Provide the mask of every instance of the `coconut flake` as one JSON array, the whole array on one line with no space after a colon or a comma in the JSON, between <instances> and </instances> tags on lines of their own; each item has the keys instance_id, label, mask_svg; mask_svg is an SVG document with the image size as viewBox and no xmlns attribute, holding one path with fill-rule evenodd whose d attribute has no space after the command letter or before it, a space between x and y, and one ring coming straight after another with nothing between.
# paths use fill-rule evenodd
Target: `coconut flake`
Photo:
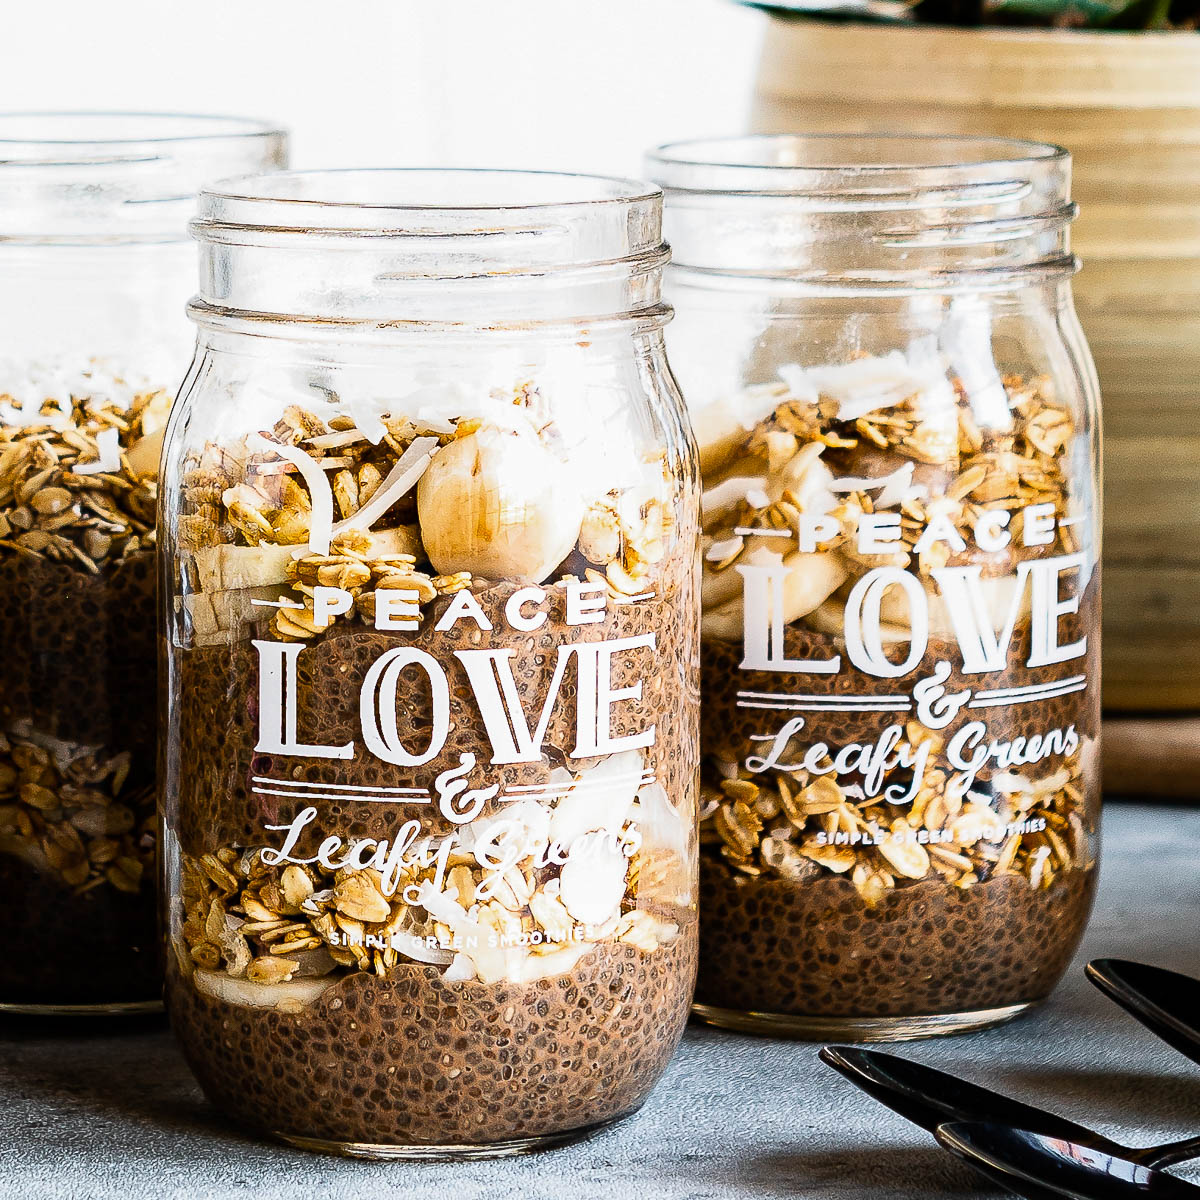
<instances>
[{"instance_id":1,"label":"coconut flake","mask_svg":"<svg viewBox=\"0 0 1200 1200\"><path fill-rule=\"evenodd\" d=\"M324 555L329 553L333 529L333 495L327 476L318 461L297 446L273 442L260 435L254 435L246 440L250 449L273 453L295 465L308 487L311 505L309 548L313 553Z\"/></svg>"},{"instance_id":2,"label":"coconut flake","mask_svg":"<svg viewBox=\"0 0 1200 1200\"><path fill-rule=\"evenodd\" d=\"M460 952L454 956L452 963L442 976L443 980L447 982L467 982L475 979L477 975L473 962L466 954Z\"/></svg>"},{"instance_id":3,"label":"coconut flake","mask_svg":"<svg viewBox=\"0 0 1200 1200\"><path fill-rule=\"evenodd\" d=\"M549 827L549 836L563 848L572 845L579 836L590 831L603 830L614 834L619 832L637 795L643 772L644 758L640 750L630 750L610 756L592 768L582 773L554 808Z\"/></svg>"},{"instance_id":4,"label":"coconut flake","mask_svg":"<svg viewBox=\"0 0 1200 1200\"><path fill-rule=\"evenodd\" d=\"M778 369L779 376L787 386L789 393L788 400L816 404L819 400L818 390L809 372L798 364L785 364Z\"/></svg>"},{"instance_id":5,"label":"coconut flake","mask_svg":"<svg viewBox=\"0 0 1200 1200\"><path fill-rule=\"evenodd\" d=\"M315 435L304 440L306 444L320 449L337 449L363 441L367 440L361 430L356 429L336 431L327 434Z\"/></svg>"},{"instance_id":6,"label":"coconut flake","mask_svg":"<svg viewBox=\"0 0 1200 1200\"><path fill-rule=\"evenodd\" d=\"M430 946L423 937L406 933L393 933L389 940L389 945L408 957L417 961L433 965L445 965L452 964L456 957L455 952L444 949L439 946Z\"/></svg>"},{"instance_id":7,"label":"coconut flake","mask_svg":"<svg viewBox=\"0 0 1200 1200\"><path fill-rule=\"evenodd\" d=\"M887 508L901 503L911 492L914 463L907 462L888 475L872 478L845 477L833 479L828 486L831 491L841 493L869 490L882 489L875 501L876 508Z\"/></svg>"},{"instance_id":8,"label":"coconut flake","mask_svg":"<svg viewBox=\"0 0 1200 1200\"><path fill-rule=\"evenodd\" d=\"M331 532L335 536L346 529L363 529L368 528L415 486L427 468L438 446L438 438L430 436L416 438L404 452L367 503L355 513L334 525Z\"/></svg>"},{"instance_id":9,"label":"coconut flake","mask_svg":"<svg viewBox=\"0 0 1200 1200\"><path fill-rule=\"evenodd\" d=\"M98 458L82 463L76 463L72 469L74 474L89 475L121 471L122 466L118 430L114 428L107 428L98 432L95 438L98 450Z\"/></svg>"},{"instance_id":10,"label":"coconut flake","mask_svg":"<svg viewBox=\"0 0 1200 1200\"><path fill-rule=\"evenodd\" d=\"M974 418L981 429L1011 430L1013 422L1007 392L994 358L990 306L958 300L952 304L951 315L941 330L941 345L969 400Z\"/></svg>"},{"instance_id":11,"label":"coconut flake","mask_svg":"<svg viewBox=\"0 0 1200 1200\"><path fill-rule=\"evenodd\" d=\"M460 845L464 852L474 854L479 846L489 846L498 830L506 831L506 839L511 838L510 845L522 847L522 857L536 855L548 845L550 812L544 804L529 797L507 806L495 817L490 819L480 818L459 828ZM552 773L550 783L568 782L574 777L568 772L562 771L563 779ZM477 858L481 865L486 865L486 860Z\"/></svg>"},{"instance_id":12,"label":"coconut flake","mask_svg":"<svg viewBox=\"0 0 1200 1200\"><path fill-rule=\"evenodd\" d=\"M628 860L609 832L595 831L581 835L572 845L560 875L560 900L574 918L586 925L599 926L618 914L626 883Z\"/></svg>"},{"instance_id":13,"label":"coconut flake","mask_svg":"<svg viewBox=\"0 0 1200 1200\"><path fill-rule=\"evenodd\" d=\"M705 553L705 561L714 562L721 561L738 552L744 547L744 539L742 535L736 535L727 539L713 542Z\"/></svg>"},{"instance_id":14,"label":"coconut flake","mask_svg":"<svg viewBox=\"0 0 1200 1200\"><path fill-rule=\"evenodd\" d=\"M916 371L900 351L892 351L886 355L865 357L841 364L834 364L809 368L807 372L808 379L821 395L834 400L838 406L837 420L842 421L855 420L878 410L893 407L926 390L931 382L928 373Z\"/></svg>"},{"instance_id":15,"label":"coconut flake","mask_svg":"<svg viewBox=\"0 0 1200 1200\"><path fill-rule=\"evenodd\" d=\"M471 948L466 952L480 978L487 983L495 983L509 974L510 954L489 942L493 931L472 918L464 907L445 893L437 891L429 880L424 880L418 888L417 905L424 908L436 920L448 925L454 934L461 936Z\"/></svg>"},{"instance_id":16,"label":"coconut flake","mask_svg":"<svg viewBox=\"0 0 1200 1200\"><path fill-rule=\"evenodd\" d=\"M761 476L734 476L722 481L704 492L702 499L702 512L704 519L721 514L747 498L750 491L762 489L768 482L766 478Z\"/></svg>"},{"instance_id":17,"label":"coconut flake","mask_svg":"<svg viewBox=\"0 0 1200 1200\"><path fill-rule=\"evenodd\" d=\"M681 865L687 861L688 826L679 812L672 804L665 789L661 783L656 782L640 791L637 804L638 827L643 836L643 846L648 849L669 851L674 857L673 861Z\"/></svg>"},{"instance_id":18,"label":"coconut flake","mask_svg":"<svg viewBox=\"0 0 1200 1200\"><path fill-rule=\"evenodd\" d=\"M1035 786L1033 782L1022 776L1009 772L995 774L991 781L993 786L996 790L1005 794L1014 794L1018 793L1027 794L1034 792Z\"/></svg>"},{"instance_id":19,"label":"coconut flake","mask_svg":"<svg viewBox=\"0 0 1200 1200\"><path fill-rule=\"evenodd\" d=\"M441 414L433 411L427 406L422 406L416 411L415 415L409 418L413 426L421 433L428 433L440 436L448 436L455 432L456 426L454 422Z\"/></svg>"},{"instance_id":20,"label":"coconut flake","mask_svg":"<svg viewBox=\"0 0 1200 1200\"><path fill-rule=\"evenodd\" d=\"M356 395L352 393L341 397L357 428L371 444L376 445L383 439L387 431L382 419L383 408L362 394Z\"/></svg>"}]
</instances>

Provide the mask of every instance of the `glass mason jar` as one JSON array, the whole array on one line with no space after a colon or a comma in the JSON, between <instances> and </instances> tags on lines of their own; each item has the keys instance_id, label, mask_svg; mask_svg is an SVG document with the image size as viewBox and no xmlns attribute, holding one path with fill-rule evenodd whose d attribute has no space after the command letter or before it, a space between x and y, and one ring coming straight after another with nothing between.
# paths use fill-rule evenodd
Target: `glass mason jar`
<instances>
[{"instance_id":1,"label":"glass mason jar","mask_svg":"<svg viewBox=\"0 0 1200 1200\"><path fill-rule=\"evenodd\" d=\"M239 180L204 194L194 230L202 245L198 356L168 430L161 508L167 660L164 796L169 1012L191 1066L211 1099L239 1122L304 1147L388 1158L508 1154L571 1139L637 1109L664 1068L687 1019L695 978L699 696L699 494L694 448L663 351L661 192L623 181L517 172L403 170L297 173Z\"/></svg>"},{"instance_id":2,"label":"glass mason jar","mask_svg":"<svg viewBox=\"0 0 1200 1200\"><path fill-rule=\"evenodd\" d=\"M674 252L667 292L677 311L669 346L700 444L703 483L701 953L696 1012L710 1022L753 1031L866 1040L925 1036L1000 1022L1045 998L1066 969L1092 906L1097 848L1099 443L1097 387L1071 301L1069 155L1052 145L962 138L780 136L673 145L650 156L650 175L665 188L665 228Z\"/></svg>"},{"instance_id":3,"label":"glass mason jar","mask_svg":"<svg viewBox=\"0 0 1200 1200\"><path fill-rule=\"evenodd\" d=\"M184 307L194 278L194 251L186 231L197 189L208 178L282 163L285 135L260 123L209 117L66 113L0 115L0 908L0 1011L131 1011L159 1006L161 992L153 867L155 787L155 500L160 446L169 406L192 350Z\"/></svg>"}]
</instances>

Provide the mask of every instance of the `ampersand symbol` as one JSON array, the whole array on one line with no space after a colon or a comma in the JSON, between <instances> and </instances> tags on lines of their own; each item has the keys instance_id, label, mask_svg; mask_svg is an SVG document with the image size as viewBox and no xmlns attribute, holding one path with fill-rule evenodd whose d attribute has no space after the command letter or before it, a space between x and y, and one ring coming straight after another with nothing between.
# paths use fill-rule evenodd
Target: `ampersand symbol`
<instances>
[{"instance_id":1,"label":"ampersand symbol","mask_svg":"<svg viewBox=\"0 0 1200 1200\"><path fill-rule=\"evenodd\" d=\"M916 714L919 721L929 729L941 729L950 723L972 696L971 690L967 689L948 695L943 685L951 673L950 663L941 659L936 665L932 675L914 686L912 695L917 707Z\"/></svg>"},{"instance_id":2,"label":"ampersand symbol","mask_svg":"<svg viewBox=\"0 0 1200 1200\"><path fill-rule=\"evenodd\" d=\"M474 819L487 801L495 797L499 791L499 784L480 789L469 789L465 777L476 765L476 755L467 751L460 755L460 766L446 770L436 777L434 786L437 793L439 810L445 818L456 824L464 824Z\"/></svg>"}]
</instances>

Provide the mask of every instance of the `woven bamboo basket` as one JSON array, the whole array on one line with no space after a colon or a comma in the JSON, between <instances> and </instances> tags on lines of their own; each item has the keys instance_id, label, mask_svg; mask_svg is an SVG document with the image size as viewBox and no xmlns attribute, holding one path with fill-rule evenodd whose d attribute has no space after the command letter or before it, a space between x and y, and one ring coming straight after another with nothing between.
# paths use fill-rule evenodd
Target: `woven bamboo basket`
<instances>
[{"instance_id":1,"label":"woven bamboo basket","mask_svg":"<svg viewBox=\"0 0 1200 1200\"><path fill-rule=\"evenodd\" d=\"M1104 702L1111 711L1200 709L1200 33L1096 33L843 24L773 17L761 62L753 121L757 131L885 131L992 134L1052 141L1068 146L1074 156L1074 193L1081 206L1073 243L1084 262L1074 294L1101 378L1105 421Z\"/></svg>"}]
</instances>

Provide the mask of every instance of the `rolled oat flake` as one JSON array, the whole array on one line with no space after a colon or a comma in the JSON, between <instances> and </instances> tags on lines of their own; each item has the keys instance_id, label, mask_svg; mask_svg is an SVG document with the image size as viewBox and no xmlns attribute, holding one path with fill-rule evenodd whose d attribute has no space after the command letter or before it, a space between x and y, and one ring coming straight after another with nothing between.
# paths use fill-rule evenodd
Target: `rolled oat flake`
<instances>
[{"instance_id":1,"label":"rolled oat flake","mask_svg":"<svg viewBox=\"0 0 1200 1200\"><path fill-rule=\"evenodd\" d=\"M695 979L699 704L699 491L692 444L662 347L660 192L621 180L498 172L346 171L238 179L204 194L194 230L202 249L198 358L166 447L162 515L168 673L164 865L168 912L168 1007L190 1063L209 1097L244 1126L311 1149L381 1157L457 1157L514 1153L572 1139L637 1109L664 1068L686 1022Z\"/></svg>"},{"instance_id":2,"label":"rolled oat flake","mask_svg":"<svg viewBox=\"0 0 1200 1200\"><path fill-rule=\"evenodd\" d=\"M666 189L666 230L674 251L667 292L677 312L669 347L697 429L703 477L701 951L696 1013L719 1026L824 1039L887 1040L995 1025L1044 1000L1066 969L1092 905L1098 844L1099 596L1098 400L1092 365L1071 304L1069 156L1059 147L995 139L777 136L678 144L651 154L648 173Z\"/></svg>"},{"instance_id":3,"label":"rolled oat flake","mask_svg":"<svg viewBox=\"0 0 1200 1200\"><path fill-rule=\"evenodd\" d=\"M186 225L196 190L209 173L268 168L283 157L283 134L257 122L203 117L65 113L0 115L0 908L0 1010L46 1013L133 1012L162 1006L154 881L156 700L155 513L160 450L174 388L187 367L189 338L183 307L195 271Z\"/></svg>"}]
</instances>

